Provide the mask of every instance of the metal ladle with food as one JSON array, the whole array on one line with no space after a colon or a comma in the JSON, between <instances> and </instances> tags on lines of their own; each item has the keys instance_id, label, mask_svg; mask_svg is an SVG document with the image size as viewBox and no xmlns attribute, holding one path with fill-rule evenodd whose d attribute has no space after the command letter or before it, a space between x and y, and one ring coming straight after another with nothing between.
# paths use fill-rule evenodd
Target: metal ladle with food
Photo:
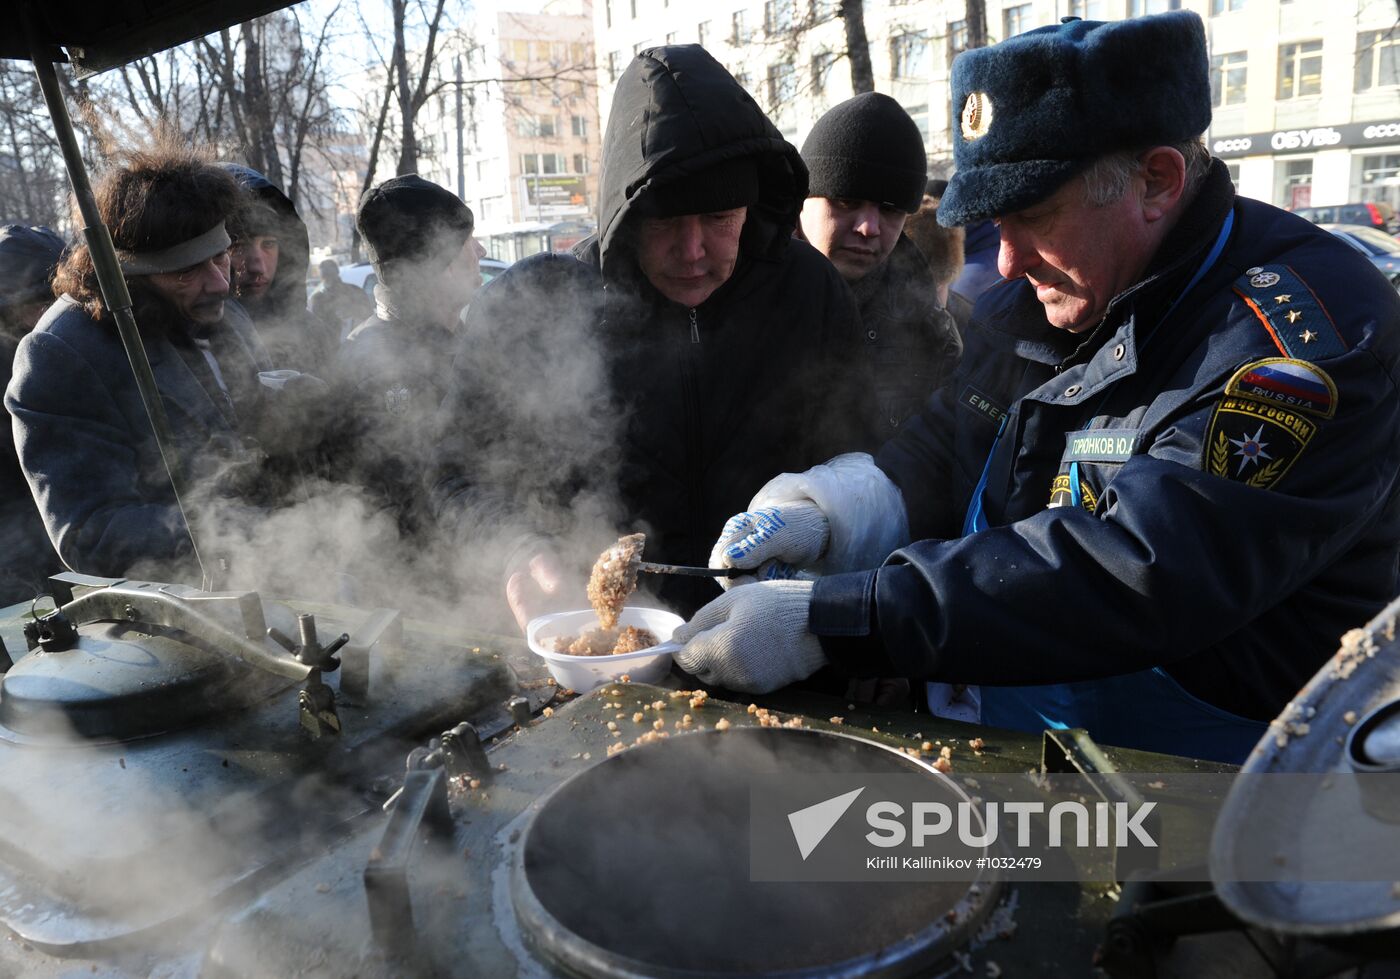
<instances>
[{"instance_id":1,"label":"metal ladle with food","mask_svg":"<svg viewBox=\"0 0 1400 979\"><path fill-rule=\"evenodd\" d=\"M636 651L657 645L657 637L648 630L633 626L617 627L618 615L626 600L636 588L639 573L679 574L712 577L730 577L747 572L736 568L714 569L652 563L640 561L646 538L643 533L625 535L602 552L592 568L586 590L589 601L597 614L600 625L577 636L561 636L554 641L554 651L579 656L611 655Z\"/></svg>"}]
</instances>

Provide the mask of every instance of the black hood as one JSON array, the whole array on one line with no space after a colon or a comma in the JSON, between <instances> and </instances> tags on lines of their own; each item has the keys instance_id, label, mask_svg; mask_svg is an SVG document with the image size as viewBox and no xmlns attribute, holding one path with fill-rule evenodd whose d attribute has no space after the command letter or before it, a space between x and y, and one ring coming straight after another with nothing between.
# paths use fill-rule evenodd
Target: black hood
<instances>
[{"instance_id":1,"label":"black hood","mask_svg":"<svg viewBox=\"0 0 1400 979\"><path fill-rule=\"evenodd\" d=\"M747 257L776 257L786 248L807 192L808 174L796 148L786 141L745 89L700 45L674 45L645 49L634 58L617 83L604 141L597 239L599 263L607 279L630 276L633 252L625 232L630 211L656 189L702 171L722 161L747 156L758 159L760 200L749 209L741 246Z\"/></svg>"},{"instance_id":2,"label":"black hood","mask_svg":"<svg viewBox=\"0 0 1400 979\"><path fill-rule=\"evenodd\" d=\"M273 210L282 220L279 230L279 251L278 268L266 302L259 304L264 315L253 314L261 321L269 311L275 317L303 314L306 309L306 282L309 264L309 239L307 229L291 200L274 184L259 172L243 165L228 162L218 164L235 179L244 190L250 192Z\"/></svg>"}]
</instances>

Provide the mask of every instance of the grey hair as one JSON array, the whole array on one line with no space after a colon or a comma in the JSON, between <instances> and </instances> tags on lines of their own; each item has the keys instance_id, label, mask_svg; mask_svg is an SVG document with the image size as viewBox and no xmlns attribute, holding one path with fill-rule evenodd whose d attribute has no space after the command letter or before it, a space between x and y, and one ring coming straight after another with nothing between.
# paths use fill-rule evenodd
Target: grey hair
<instances>
[{"instance_id":1,"label":"grey hair","mask_svg":"<svg viewBox=\"0 0 1400 979\"><path fill-rule=\"evenodd\" d=\"M1136 151L1125 151L1105 155L1096 159L1083 174L1086 190L1086 200L1094 206L1103 207L1117 202L1127 193L1133 180L1142 170L1141 153ZM1201 137L1170 145L1181 153L1185 161L1184 198L1192 196L1203 180L1212 160L1208 149Z\"/></svg>"}]
</instances>

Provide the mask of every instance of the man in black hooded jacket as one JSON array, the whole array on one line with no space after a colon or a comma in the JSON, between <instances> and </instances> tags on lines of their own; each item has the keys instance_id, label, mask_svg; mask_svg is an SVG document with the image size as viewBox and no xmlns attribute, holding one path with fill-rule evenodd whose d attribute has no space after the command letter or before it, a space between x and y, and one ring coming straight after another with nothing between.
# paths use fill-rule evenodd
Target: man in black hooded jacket
<instances>
[{"instance_id":1,"label":"man in black hooded jacket","mask_svg":"<svg viewBox=\"0 0 1400 979\"><path fill-rule=\"evenodd\" d=\"M277 186L256 170L232 162L220 165L236 180L244 193L228 227L233 244L230 253L234 276L232 286L240 303L251 316L274 368L293 369L325 377L340 337L307 310L306 281L309 263L308 232L293 203Z\"/></svg>"},{"instance_id":2,"label":"man in black hooded jacket","mask_svg":"<svg viewBox=\"0 0 1400 979\"><path fill-rule=\"evenodd\" d=\"M517 622L566 601L559 592L620 532L645 531L647 559L700 565L708 555L712 525L743 504L744 485L779 459L807 461L872 444L874 410L853 301L837 272L817 251L791 236L807 189L807 168L749 95L701 46L654 47L638 54L618 82L604 143L598 233L575 249L576 259L545 255L518 264L483 290L473 304L443 416L440 465L433 491L441 522L480 555L501 546L487 566L514 569L507 591ZM673 579L660 583L660 600L679 611L692 612L717 592L710 581Z\"/></svg>"}]
</instances>

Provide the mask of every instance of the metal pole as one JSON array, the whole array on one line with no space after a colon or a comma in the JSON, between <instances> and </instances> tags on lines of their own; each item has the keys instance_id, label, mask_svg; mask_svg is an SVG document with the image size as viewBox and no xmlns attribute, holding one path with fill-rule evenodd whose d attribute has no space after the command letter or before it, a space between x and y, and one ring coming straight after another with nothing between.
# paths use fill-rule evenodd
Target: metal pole
<instances>
[{"instance_id":1,"label":"metal pole","mask_svg":"<svg viewBox=\"0 0 1400 979\"><path fill-rule=\"evenodd\" d=\"M457 195L459 199L465 200L465 188L464 165L465 155L464 136L463 86L461 58L459 54L454 60L455 74L455 95L457 150Z\"/></svg>"},{"instance_id":2,"label":"metal pole","mask_svg":"<svg viewBox=\"0 0 1400 979\"><path fill-rule=\"evenodd\" d=\"M40 39L29 4L22 4L20 9L25 22L33 64L61 149L70 181L84 226L82 231L93 261L104 303L111 312L127 355L164 464L170 477L176 502L189 534L194 557L200 568L203 590L213 590L213 582L203 563L183 499L185 486L171 431L133 313L132 303L109 232L101 220L72 124L53 66L52 49Z\"/></svg>"}]
</instances>

